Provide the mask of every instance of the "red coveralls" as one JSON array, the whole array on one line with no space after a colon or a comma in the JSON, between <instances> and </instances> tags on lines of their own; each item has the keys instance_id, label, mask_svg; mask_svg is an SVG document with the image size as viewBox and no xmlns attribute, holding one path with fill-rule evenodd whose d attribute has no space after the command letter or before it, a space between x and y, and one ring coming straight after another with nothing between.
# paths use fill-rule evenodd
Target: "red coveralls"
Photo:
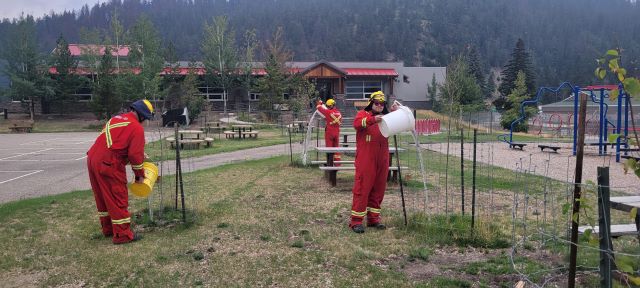
<instances>
[{"instance_id":1,"label":"red coveralls","mask_svg":"<svg viewBox=\"0 0 640 288\"><path fill-rule=\"evenodd\" d=\"M351 216L350 227L361 224L366 214L368 226L380 222L381 203L384 197L389 166L389 154L388 139L381 134L373 113L361 109L357 114L354 120L354 127L356 130L356 151L355 166L356 168L354 186L352 191L353 197Z\"/></svg>"},{"instance_id":2,"label":"red coveralls","mask_svg":"<svg viewBox=\"0 0 640 288\"><path fill-rule=\"evenodd\" d=\"M337 108L328 109L321 105L317 105L317 110L325 116L326 123L325 134L325 147L339 147L339 140L340 126L342 122L342 118L341 113ZM333 161L340 161L341 157L340 153L334 153ZM334 166L341 166L338 164L334 164Z\"/></svg>"},{"instance_id":3,"label":"red coveralls","mask_svg":"<svg viewBox=\"0 0 640 288\"><path fill-rule=\"evenodd\" d=\"M87 160L89 176L102 228L102 233L106 236L113 236L113 243L124 243L133 240L133 234L130 228L131 219L128 210L128 195L126 171L125 167L127 163L131 163L132 169L136 177L144 177L144 171L143 167L145 138L144 137L144 129L138 119L135 111L115 116L109 120L89 151Z\"/></svg>"}]
</instances>

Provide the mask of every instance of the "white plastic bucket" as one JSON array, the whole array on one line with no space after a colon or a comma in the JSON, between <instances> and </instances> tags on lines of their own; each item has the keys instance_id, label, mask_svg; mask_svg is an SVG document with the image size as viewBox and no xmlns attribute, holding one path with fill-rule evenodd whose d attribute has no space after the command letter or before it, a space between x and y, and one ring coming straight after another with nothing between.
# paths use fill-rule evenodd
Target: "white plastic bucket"
<instances>
[{"instance_id":1,"label":"white plastic bucket","mask_svg":"<svg viewBox=\"0 0 640 288\"><path fill-rule=\"evenodd\" d=\"M325 118L326 118L324 114L319 112L319 110L317 114L324 119ZM324 104L320 105L323 107L321 108L327 109L326 105Z\"/></svg>"},{"instance_id":2,"label":"white plastic bucket","mask_svg":"<svg viewBox=\"0 0 640 288\"><path fill-rule=\"evenodd\" d=\"M405 131L410 131L415 130L415 119L412 112L409 107L404 106L400 106L397 110L387 114L382 117L382 121L378 125L381 133L384 137L388 137Z\"/></svg>"}]
</instances>

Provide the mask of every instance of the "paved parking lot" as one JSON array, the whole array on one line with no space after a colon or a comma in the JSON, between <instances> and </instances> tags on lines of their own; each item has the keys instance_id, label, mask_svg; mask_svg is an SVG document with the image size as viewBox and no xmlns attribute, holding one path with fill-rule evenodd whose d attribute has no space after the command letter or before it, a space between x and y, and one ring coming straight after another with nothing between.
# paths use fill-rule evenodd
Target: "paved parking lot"
<instances>
[{"instance_id":1,"label":"paved parking lot","mask_svg":"<svg viewBox=\"0 0 640 288\"><path fill-rule=\"evenodd\" d=\"M76 133L40 133L18 134L0 134L0 203L41 196L58 194L78 190L90 190L90 185L86 169L86 153L94 141L98 134L93 132L78 132ZM195 159L190 159L184 173L217 166L240 161L265 158L288 153L289 144L269 146L205 156ZM163 175L172 174L172 167L176 167L174 161L167 161L163 166ZM146 137L147 143L159 138L159 133L147 132ZM297 144L293 146L295 153L301 152L301 145ZM131 175L130 167L127 167L127 174Z\"/></svg>"},{"instance_id":2,"label":"paved parking lot","mask_svg":"<svg viewBox=\"0 0 640 288\"><path fill-rule=\"evenodd\" d=\"M94 132L75 132L73 133L38 133L16 134L0 134L0 203L46 195L58 194L78 190L89 190L90 186L86 170L86 153L95 140L98 134ZM154 137L153 133L146 133L147 141Z\"/></svg>"}]
</instances>

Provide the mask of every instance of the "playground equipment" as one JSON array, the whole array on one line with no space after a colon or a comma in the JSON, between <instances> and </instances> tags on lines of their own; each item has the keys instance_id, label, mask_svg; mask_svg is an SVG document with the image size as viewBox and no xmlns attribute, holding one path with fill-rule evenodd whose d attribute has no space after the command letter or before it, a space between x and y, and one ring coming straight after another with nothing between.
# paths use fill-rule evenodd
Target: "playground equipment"
<instances>
[{"instance_id":1,"label":"playground equipment","mask_svg":"<svg viewBox=\"0 0 640 288\"><path fill-rule=\"evenodd\" d=\"M557 94L560 90L566 87L570 88L577 96L579 92L579 88L572 86L569 82L564 82L556 88L550 87L543 87L539 88L534 99L526 100L521 103L520 110L520 117L512 122L510 126L510 130L509 134L503 134L498 136L499 141L509 144L510 148L519 147L522 151L522 148L527 144L523 143L517 143L513 141L513 130L516 125L526 119L525 109L526 105L530 105L538 103L545 92L549 92Z\"/></svg>"},{"instance_id":2,"label":"playground equipment","mask_svg":"<svg viewBox=\"0 0 640 288\"><path fill-rule=\"evenodd\" d=\"M548 87L539 88L534 99L526 100L521 103L520 111L521 117L513 121L510 126L510 133L497 136L499 140L510 145L511 148L518 147L522 148L526 144L522 143L517 143L513 141L513 128L525 119L525 106L535 104L539 102L543 94L547 92L558 93L565 87L571 88L573 100L573 143L572 153L576 156L577 134L577 117L578 101L580 93L587 94L592 102L598 104L597 129L598 140L595 142L590 142L589 145L598 146L599 155L605 155L607 146L615 146L616 152L616 162L620 162L621 146L625 148L624 151L625 156L628 152L628 143L624 140L628 138L629 118L629 96L624 90L622 85L595 85L582 88L574 86L567 82L564 82L556 88ZM617 101L616 120L615 124L610 120L608 115L609 105L605 99L610 98L609 93L614 90L619 90ZM617 138L615 143L608 143L608 136L610 130L621 136ZM541 119L534 119L534 127L541 126L537 134L541 133L543 124ZM554 114L549 120L549 125L554 117L560 119L560 123L558 127L562 127L562 121L560 116ZM599 96L596 95L595 91L600 91ZM594 122L592 117L588 122Z\"/></svg>"}]
</instances>

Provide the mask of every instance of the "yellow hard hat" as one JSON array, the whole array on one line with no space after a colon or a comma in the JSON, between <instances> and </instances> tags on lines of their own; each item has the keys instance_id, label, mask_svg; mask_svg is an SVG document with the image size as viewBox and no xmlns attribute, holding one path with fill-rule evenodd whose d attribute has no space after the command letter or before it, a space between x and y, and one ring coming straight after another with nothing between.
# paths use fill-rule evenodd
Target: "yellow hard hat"
<instances>
[{"instance_id":1,"label":"yellow hard hat","mask_svg":"<svg viewBox=\"0 0 640 288\"><path fill-rule=\"evenodd\" d=\"M326 101L326 105L329 106L334 106L335 104L335 100L331 99L329 99Z\"/></svg>"},{"instance_id":2,"label":"yellow hard hat","mask_svg":"<svg viewBox=\"0 0 640 288\"><path fill-rule=\"evenodd\" d=\"M381 91L377 91L373 93L372 93L369 99L369 103L370 103L374 100L376 100L381 102L385 102L385 96L383 92Z\"/></svg>"}]
</instances>

